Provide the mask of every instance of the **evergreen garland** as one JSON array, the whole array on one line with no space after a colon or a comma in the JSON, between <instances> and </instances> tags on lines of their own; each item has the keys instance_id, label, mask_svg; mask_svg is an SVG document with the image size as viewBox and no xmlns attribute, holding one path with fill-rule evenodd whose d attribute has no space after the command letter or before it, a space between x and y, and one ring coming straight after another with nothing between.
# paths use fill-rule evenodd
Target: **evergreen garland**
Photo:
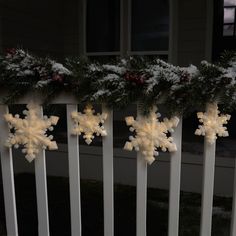
<instances>
[{"instance_id":1,"label":"evergreen garland","mask_svg":"<svg viewBox=\"0 0 236 236\"><path fill-rule=\"evenodd\" d=\"M23 50L19 49L10 49L4 55L0 55L0 84L2 89L8 93L3 97L3 102L8 104L12 103L30 91L41 93L45 103L47 103L61 92L73 94L77 98L78 102L106 103L109 107L113 107L117 109L125 107L132 103L138 102L144 113L149 111L152 106L162 104L170 115L183 113L186 114L191 111L197 109L203 109L207 103L217 102L220 105L223 112L231 111L235 109L236 97L236 87L235 83L236 71L236 54L233 52L224 52L218 62L214 64L202 61L199 67L191 65L188 67L182 67L174 66L162 60L158 59L150 60L144 57L136 57L120 58L108 64L104 64L97 62L91 62L87 59L81 58L66 58L64 65L49 58L41 58L34 56Z\"/></svg>"}]
</instances>

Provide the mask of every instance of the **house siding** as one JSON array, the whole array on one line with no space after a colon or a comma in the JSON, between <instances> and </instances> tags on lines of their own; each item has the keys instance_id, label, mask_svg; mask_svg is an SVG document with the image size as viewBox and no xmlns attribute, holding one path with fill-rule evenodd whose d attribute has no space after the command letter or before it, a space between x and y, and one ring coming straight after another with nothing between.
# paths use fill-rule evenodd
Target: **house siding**
<instances>
[{"instance_id":1,"label":"house siding","mask_svg":"<svg viewBox=\"0 0 236 236\"><path fill-rule=\"evenodd\" d=\"M43 0L38 2L22 1L2 1L3 6L1 10L1 26L2 48L17 47L22 47L35 53L41 55L51 55L55 56L59 58L62 56L64 50L63 47L64 28L63 27L64 15L63 2L56 0L49 1Z\"/></svg>"},{"instance_id":2,"label":"house siding","mask_svg":"<svg viewBox=\"0 0 236 236\"><path fill-rule=\"evenodd\" d=\"M207 0L179 0L178 24L178 48L177 52L178 64L182 66L185 66L189 64L197 64L206 57L205 53L205 49L207 32Z\"/></svg>"}]
</instances>

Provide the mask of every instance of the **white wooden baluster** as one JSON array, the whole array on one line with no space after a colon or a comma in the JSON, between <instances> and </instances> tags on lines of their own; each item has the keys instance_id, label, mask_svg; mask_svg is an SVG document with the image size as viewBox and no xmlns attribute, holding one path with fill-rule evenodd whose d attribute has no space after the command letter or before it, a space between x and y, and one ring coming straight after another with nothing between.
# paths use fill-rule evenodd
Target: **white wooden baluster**
<instances>
[{"instance_id":1,"label":"white wooden baluster","mask_svg":"<svg viewBox=\"0 0 236 236\"><path fill-rule=\"evenodd\" d=\"M171 236L178 236L179 228L179 211L180 189L181 167L182 139L182 117L180 117L180 119L179 123L174 132L172 136L177 147L177 151L172 153L171 152L170 167L170 182L169 201L169 216L168 235Z\"/></svg>"},{"instance_id":2,"label":"white wooden baluster","mask_svg":"<svg viewBox=\"0 0 236 236\"><path fill-rule=\"evenodd\" d=\"M147 191L147 164L143 156L140 152L138 152L137 157L137 196L136 205L137 203L136 210L136 235L139 236L146 236L146 217Z\"/></svg>"},{"instance_id":3,"label":"white wooden baluster","mask_svg":"<svg viewBox=\"0 0 236 236\"><path fill-rule=\"evenodd\" d=\"M114 200L113 179L113 111L108 109L103 104L102 109L103 112L108 114L107 120L105 121L104 126L107 132L107 136L103 137L103 184L104 204L104 236L113 236L114 234Z\"/></svg>"},{"instance_id":4,"label":"white wooden baluster","mask_svg":"<svg viewBox=\"0 0 236 236\"><path fill-rule=\"evenodd\" d=\"M12 236L17 236L18 234L17 218L16 207L15 195L14 176L13 168L12 151L10 147L10 149L5 147L5 142L8 138L9 130L8 126L6 122L3 118L3 114L9 113L8 112L8 107L5 105L0 105L0 112L1 116L0 119L0 123L1 137L0 142L1 148L0 146L1 157L2 175L3 187L4 195L5 211L6 219L7 235Z\"/></svg>"},{"instance_id":5,"label":"white wooden baluster","mask_svg":"<svg viewBox=\"0 0 236 236\"><path fill-rule=\"evenodd\" d=\"M146 219L147 199L147 164L141 152L137 152L137 183L136 202L136 236L146 236ZM137 112L139 117L140 113L139 108L138 108Z\"/></svg>"},{"instance_id":6,"label":"white wooden baluster","mask_svg":"<svg viewBox=\"0 0 236 236\"><path fill-rule=\"evenodd\" d=\"M233 195L233 204L232 209L231 224L231 234L229 235L234 236L236 235L236 162L235 160L234 173L234 180Z\"/></svg>"},{"instance_id":7,"label":"white wooden baluster","mask_svg":"<svg viewBox=\"0 0 236 236\"><path fill-rule=\"evenodd\" d=\"M40 150L35 160L35 170L36 188L37 200L38 220L38 235L41 236L49 236L49 226L48 207L47 188L46 167L45 152L44 150ZM41 114L43 118L43 109L41 106Z\"/></svg>"},{"instance_id":8,"label":"white wooden baluster","mask_svg":"<svg viewBox=\"0 0 236 236\"><path fill-rule=\"evenodd\" d=\"M70 189L70 198L71 220L71 235L74 236L81 236L81 207L80 186L80 173L79 152L79 145L78 136L73 135L72 137L71 132L71 131L73 127L73 121L71 118L71 112L76 111L77 111L77 104L68 105L66 106L67 108L67 121L68 149L69 167Z\"/></svg>"},{"instance_id":9,"label":"white wooden baluster","mask_svg":"<svg viewBox=\"0 0 236 236\"><path fill-rule=\"evenodd\" d=\"M204 139L204 153L203 174L203 178L202 197L202 201L201 218L201 222L200 235L203 236L210 236L211 234L212 222L212 210L213 200L214 180L215 160L215 152L216 144L209 144L206 139L206 136Z\"/></svg>"}]
</instances>

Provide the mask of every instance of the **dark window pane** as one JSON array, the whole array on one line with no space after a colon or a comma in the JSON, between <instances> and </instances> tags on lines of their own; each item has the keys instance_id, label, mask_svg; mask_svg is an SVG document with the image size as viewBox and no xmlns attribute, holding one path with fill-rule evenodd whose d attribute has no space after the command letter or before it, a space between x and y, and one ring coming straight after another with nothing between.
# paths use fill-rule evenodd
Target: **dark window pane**
<instances>
[{"instance_id":1,"label":"dark window pane","mask_svg":"<svg viewBox=\"0 0 236 236\"><path fill-rule=\"evenodd\" d=\"M79 16L80 12L81 5L80 4L81 0L71 0L69 1L63 1L63 16L62 14L63 29L64 35L62 35L62 31L60 37L64 38L63 39L63 44L64 52L65 56L74 56L78 55L81 45L81 41L80 41L82 37L79 34L80 28L82 24L80 20L83 16Z\"/></svg>"},{"instance_id":2,"label":"dark window pane","mask_svg":"<svg viewBox=\"0 0 236 236\"><path fill-rule=\"evenodd\" d=\"M236 6L236 0L224 0L224 6Z\"/></svg>"},{"instance_id":3,"label":"dark window pane","mask_svg":"<svg viewBox=\"0 0 236 236\"><path fill-rule=\"evenodd\" d=\"M87 52L104 52L119 51L119 43L120 21L120 9L119 0L88 0L87 3L87 25L86 23L87 29Z\"/></svg>"},{"instance_id":4,"label":"dark window pane","mask_svg":"<svg viewBox=\"0 0 236 236\"><path fill-rule=\"evenodd\" d=\"M223 31L223 35L226 36L233 36L234 34L234 25L224 25Z\"/></svg>"},{"instance_id":5,"label":"dark window pane","mask_svg":"<svg viewBox=\"0 0 236 236\"><path fill-rule=\"evenodd\" d=\"M231 118L229 122L226 126L229 133L229 136L227 137L219 137L217 140L216 153L216 157L229 158L235 158L235 155L236 147L234 144L236 140L236 131L234 128L236 124L236 112L232 112L231 114Z\"/></svg>"},{"instance_id":6,"label":"dark window pane","mask_svg":"<svg viewBox=\"0 0 236 236\"><path fill-rule=\"evenodd\" d=\"M133 0L132 3L132 36L131 34L132 51L149 51L168 50L168 43L169 21L169 6L168 1L164 0L145 0L147 1L139 0Z\"/></svg>"},{"instance_id":7,"label":"dark window pane","mask_svg":"<svg viewBox=\"0 0 236 236\"><path fill-rule=\"evenodd\" d=\"M67 18L65 7L67 3L62 0L48 0L34 1L24 0L20 1L16 0L1 0L0 5L1 32L2 36L2 42L3 48L21 47L39 55L51 55L57 58L64 58L64 40L67 36L68 30L76 23L72 21L66 25L67 21L64 20ZM71 16L73 13L69 12ZM75 4L76 1L72 0ZM66 28L67 32L64 32Z\"/></svg>"}]
</instances>

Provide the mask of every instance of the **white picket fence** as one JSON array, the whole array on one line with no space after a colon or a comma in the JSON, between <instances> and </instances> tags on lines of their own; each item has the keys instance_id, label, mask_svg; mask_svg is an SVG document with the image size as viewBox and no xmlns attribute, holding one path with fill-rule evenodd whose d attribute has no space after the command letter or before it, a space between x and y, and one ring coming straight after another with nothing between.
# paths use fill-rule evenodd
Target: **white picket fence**
<instances>
[{"instance_id":1,"label":"white picket fence","mask_svg":"<svg viewBox=\"0 0 236 236\"><path fill-rule=\"evenodd\" d=\"M8 112L8 106L2 104L0 107L0 146L3 184L7 233L8 236L18 236L18 227L17 222L14 180L12 150L4 146L5 141L8 136L8 125L3 119L2 115ZM103 175L104 219L104 236L114 236L114 201L113 178L113 112L102 105L102 110L108 114L108 118L105 123L105 128L108 132L107 136L103 138ZM71 236L82 236L81 213L80 186L80 171L79 142L78 137L68 134L68 151L70 190L71 224ZM177 145L178 151L171 154L170 165L170 179L168 236L177 236L179 231L179 207L180 191L181 161L182 121L180 116L180 121L178 126L173 134L174 141ZM204 164L201 218L201 223L200 236L211 236L214 177L215 159L215 145L210 145L205 141L204 148ZM45 152L41 151L38 157L35 161L35 167L37 202L38 216L38 236L50 236L48 211L47 188L46 173ZM141 154L137 153L137 170L136 215L136 236L146 236L147 179L147 175L148 167ZM62 96L56 99L52 104L66 104L67 112L67 122L68 130L70 130L73 124L70 115L72 111L77 110L77 105L73 98ZM235 175L235 185L232 211L231 236L236 236L236 173ZM30 100L27 98L18 102L18 104L25 104ZM28 98L36 97L32 95Z\"/></svg>"}]
</instances>

